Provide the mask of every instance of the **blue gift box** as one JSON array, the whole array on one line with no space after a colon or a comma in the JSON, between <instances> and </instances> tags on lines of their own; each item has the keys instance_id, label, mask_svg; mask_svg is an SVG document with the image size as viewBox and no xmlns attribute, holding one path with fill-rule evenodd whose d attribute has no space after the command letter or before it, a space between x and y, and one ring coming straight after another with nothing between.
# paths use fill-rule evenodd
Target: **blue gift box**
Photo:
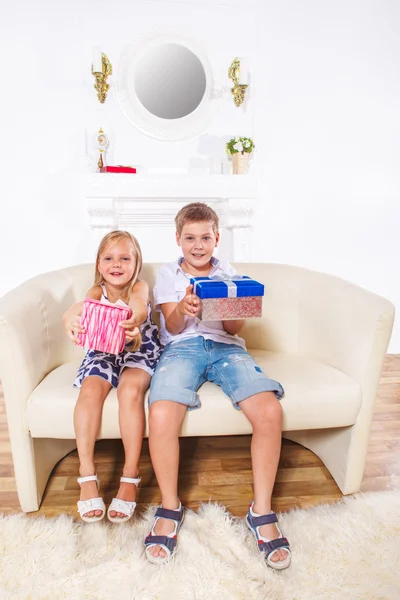
<instances>
[{"instance_id":1,"label":"blue gift box","mask_svg":"<svg viewBox=\"0 0 400 600\"><path fill-rule=\"evenodd\" d=\"M247 276L239 276L220 277L201 277L191 278L190 282L193 286L194 293L202 299L213 298L229 298L255 296L264 296L264 285L255 280Z\"/></svg>"}]
</instances>

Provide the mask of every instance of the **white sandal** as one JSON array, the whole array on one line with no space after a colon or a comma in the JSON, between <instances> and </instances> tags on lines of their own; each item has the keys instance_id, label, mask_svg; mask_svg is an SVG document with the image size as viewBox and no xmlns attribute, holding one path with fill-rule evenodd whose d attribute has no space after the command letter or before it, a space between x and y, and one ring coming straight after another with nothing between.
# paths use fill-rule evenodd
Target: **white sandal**
<instances>
[{"instance_id":1,"label":"white sandal","mask_svg":"<svg viewBox=\"0 0 400 600\"><path fill-rule=\"evenodd\" d=\"M101 497L97 497L87 500L81 500L77 502L78 509L81 519L87 522L95 522L99 521L103 519L105 515L105 505L103 500ZM77 480L80 486L81 484L91 481L96 481L97 486L99 490L99 483L97 475L89 475L91 476L79 477ZM102 514L98 516L97 515L89 517L85 515L86 513L97 510L101 510Z\"/></svg>"},{"instance_id":2,"label":"white sandal","mask_svg":"<svg viewBox=\"0 0 400 600\"><path fill-rule=\"evenodd\" d=\"M107 516L110 521L114 523L122 523L127 521L131 518L134 513L136 506L136 502L131 502L116 498L113 498L107 512ZM130 483L137 486L140 484L141 478L135 478L121 477L120 482ZM112 510L118 513L124 513L125 516L121 517L115 516L111 516L110 513Z\"/></svg>"}]
</instances>

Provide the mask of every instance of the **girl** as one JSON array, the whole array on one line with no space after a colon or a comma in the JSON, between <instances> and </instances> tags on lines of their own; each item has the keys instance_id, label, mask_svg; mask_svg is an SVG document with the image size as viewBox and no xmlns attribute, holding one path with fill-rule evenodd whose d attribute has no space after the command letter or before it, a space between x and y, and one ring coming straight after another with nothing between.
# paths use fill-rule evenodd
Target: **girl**
<instances>
[{"instance_id":1,"label":"girl","mask_svg":"<svg viewBox=\"0 0 400 600\"><path fill-rule=\"evenodd\" d=\"M118 492L108 509L108 518L115 523L130 520L135 508L136 488L139 484L138 467L145 422L144 407L144 394L150 383L160 352L157 327L152 320L148 294L148 284L137 279L142 267L141 249L136 238L126 231L113 231L105 236L101 242L97 253L94 284L87 294L88 298L115 303L120 299L131 308L132 316L120 324L126 331L127 346L119 356L88 349L79 370L73 386L81 388L74 412L74 425L80 464L80 476L77 481L82 488L77 510L84 521L93 522L101 520L105 514L105 505L98 493L98 479L95 473L94 448L100 425L103 403L111 387L117 387L120 431L125 453L125 462ZM80 302L67 311L63 317L64 325L70 338L79 345L78 334L84 332L79 319L84 302Z\"/></svg>"}]
</instances>

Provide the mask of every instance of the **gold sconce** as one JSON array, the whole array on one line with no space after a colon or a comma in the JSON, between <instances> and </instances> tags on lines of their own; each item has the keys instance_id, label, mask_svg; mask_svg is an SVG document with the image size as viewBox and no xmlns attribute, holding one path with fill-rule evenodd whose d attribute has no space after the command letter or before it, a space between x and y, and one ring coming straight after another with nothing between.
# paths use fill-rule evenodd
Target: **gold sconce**
<instances>
[{"instance_id":1,"label":"gold sconce","mask_svg":"<svg viewBox=\"0 0 400 600\"><path fill-rule=\"evenodd\" d=\"M93 51L92 73L96 80L94 87L97 92L97 96L100 103L104 103L106 99L107 93L110 87L107 81L108 76L112 74L112 66L108 59L109 58L96 47Z\"/></svg>"},{"instance_id":2,"label":"gold sconce","mask_svg":"<svg viewBox=\"0 0 400 600\"><path fill-rule=\"evenodd\" d=\"M247 72L242 68L242 74L241 71L241 61L239 58L235 58L229 68L228 73L228 77L234 82L234 86L231 90L233 97L235 105L238 107L243 103L245 98L245 94L248 84L243 82L247 76Z\"/></svg>"}]
</instances>

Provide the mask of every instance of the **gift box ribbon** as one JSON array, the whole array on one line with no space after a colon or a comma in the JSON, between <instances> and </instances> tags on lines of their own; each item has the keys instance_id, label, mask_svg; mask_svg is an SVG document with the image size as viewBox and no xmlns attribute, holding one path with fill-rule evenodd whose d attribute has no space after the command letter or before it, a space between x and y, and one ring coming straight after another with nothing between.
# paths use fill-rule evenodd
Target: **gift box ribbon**
<instances>
[{"instance_id":1,"label":"gift box ribbon","mask_svg":"<svg viewBox=\"0 0 400 600\"><path fill-rule=\"evenodd\" d=\"M194 286L193 290L196 295L196 291L197 285L202 283L216 281L221 281L226 284L227 288L227 298L233 298L237 297L237 286L235 281L244 279L248 279L248 277L240 275L231 275L224 273L222 275L218 275L205 279L199 279L194 282Z\"/></svg>"}]
</instances>

